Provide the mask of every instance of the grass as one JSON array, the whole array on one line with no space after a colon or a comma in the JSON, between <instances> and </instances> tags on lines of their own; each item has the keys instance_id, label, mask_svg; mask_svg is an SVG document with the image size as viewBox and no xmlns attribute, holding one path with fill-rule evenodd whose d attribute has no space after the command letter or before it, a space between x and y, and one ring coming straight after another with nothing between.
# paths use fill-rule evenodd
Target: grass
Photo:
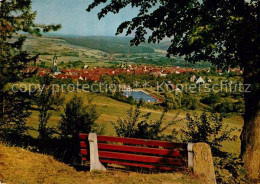
<instances>
[{"instance_id":1,"label":"grass","mask_svg":"<svg viewBox=\"0 0 260 184\"><path fill-rule=\"evenodd\" d=\"M90 93L69 93L65 95L65 102L69 101L75 94L82 97L84 99L86 99L87 104L87 98L93 98L93 102L97 107L98 112L101 114L99 118L96 122L97 124L101 124L105 125L105 135L116 136L114 129L110 123L110 121L116 122L119 117L124 118L126 115L126 111L130 109L132 106L126 103L120 102L102 95L97 94L89 92ZM235 135L239 136L243 124L243 120L241 116L235 115L234 116L223 119L225 125L227 125L231 128L235 128L239 129L235 132ZM240 153L240 139L234 142L227 141L223 143L223 150L233 153L238 154ZM185 118L186 112L185 110L172 110L167 113L165 117L165 122L173 120L179 112L178 118ZM33 128L37 129L38 123L38 112L32 110L32 115L28 120L27 124ZM57 111L52 111L52 115L49 121L49 126L56 126L60 119L60 115L63 111L61 108L61 112ZM145 108L141 108L142 112L145 113L151 112L151 120L157 120L160 118L162 111L160 110L153 110ZM181 121L176 123L173 128L179 129L185 126L185 122ZM38 135L36 131L30 131L30 133L34 138ZM201 110L191 111L190 113L195 112L199 114L203 112ZM165 132L170 135L171 129Z\"/></svg>"},{"instance_id":2,"label":"grass","mask_svg":"<svg viewBox=\"0 0 260 184\"><path fill-rule=\"evenodd\" d=\"M126 111L135 106L126 103L120 102L105 96L89 92L90 93L69 93L65 95L66 101L65 99L65 103L69 101L75 94L83 98L84 99L86 99L86 104L88 98L93 98L93 102L92 103L96 105L97 109L100 114L100 116L96 123L101 124L105 124L107 129L106 130L106 134L109 135L115 135L115 133L112 127L109 122L112 121L116 121L119 117L123 117L126 115ZM180 113L178 117L180 118L184 118L185 116L185 111L181 110L182 111L174 110L176 111L171 111L165 115L165 121L169 121L174 119L177 113ZM151 112L151 120L157 120L160 118L162 111L158 110L154 110L145 108L141 108L142 112L145 113ZM34 111L32 111L32 114L28 121L27 125L37 128L38 122L38 112ZM55 126L59 122L60 118L59 114L62 112L52 111L52 115L49 121L49 125L51 126ZM175 125L179 128L183 126L183 123L179 123Z\"/></svg>"},{"instance_id":3,"label":"grass","mask_svg":"<svg viewBox=\"0 0 260 184\"><path fill-rule=\"evenodd\" d=\"M155 184L159 183L168 184L172 183L181 184L192 183L194 184L205 183L188 174L177 172L179 173L144 174L133 172L112 171L102 172L91 172L77 171L73 168L65 164L59 162L50 156L34 153L27 150L15 147L8 147L0 143L0 183L17 184L33 184L37 183L42 184L72 184L70 183L79 184L85 183L98 184L103 183L110 184L119 183L132 184L136 183Z\"/></svg>"}]
</instances>

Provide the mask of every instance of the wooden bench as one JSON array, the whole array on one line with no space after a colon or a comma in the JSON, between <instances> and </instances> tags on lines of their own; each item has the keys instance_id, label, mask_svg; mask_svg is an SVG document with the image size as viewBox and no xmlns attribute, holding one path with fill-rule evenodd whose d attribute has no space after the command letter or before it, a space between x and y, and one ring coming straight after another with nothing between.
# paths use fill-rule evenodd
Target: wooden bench
<instances>
[{"instance_id":1,"label":"wooden bench","mask_svg":"<svg viewBox=\"0 0 260 184\"><path fill-rule=\"evenodd\" d=\"M216 184L215 173L213 163L213 159L210 146L205 143L190 143L186 144L161 141L148 140L142 139L126 138L107 136L97 136L94 132L89 134L81 134L79 135L82 160L90 160L90 170L101 170L105 171L106 169L103 164L114 164L132 167L144 168L160 170L174 171L187 170L189 167L194 173L196 175L204 177L207 184Z\"/></svg>"},{"instance_id":2,"label":"wooden bench","mask_svg":"<svg viewBox=\"0 0 260 184\"><path fill-rule=\"evenodd\" d=\"M175 143L160 141L148 140L142 139L126 138L107 136L97 136L97 142L99 162L107 164L115 164L127 166L146 168L150 169L174 171L184 170L188 169L188 157L187 144ZM83 160L90 160L90 149L88 137L88 134L79 134L80 141L81 153Z\"/></svg>"}]
</instances>

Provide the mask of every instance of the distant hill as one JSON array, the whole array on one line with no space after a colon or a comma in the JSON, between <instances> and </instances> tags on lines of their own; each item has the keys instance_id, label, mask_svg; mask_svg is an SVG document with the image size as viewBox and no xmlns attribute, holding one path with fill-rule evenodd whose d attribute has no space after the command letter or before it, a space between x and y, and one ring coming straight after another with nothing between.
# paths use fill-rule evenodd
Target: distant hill
<instances>
[{"instance_id":1,"label":"distant hill","mask_svg":"<svg viewBox=\"0 0 260 184\"><path fill-rule=\"evenodd\" d=\"M171 42L169 41L165 41L163 42L162 42L158 44L151 44L151 45L154 49L165 50L165 51L168 50L168 49L171 44Z\"/></svg>"},{"instance_id":2,"label":"distant hill","mask_svg":"<svg viewBox=\"0 0 260 184\"><path fill-rule=\"evenodd\" d=\"M87 37L81 36L63 36L58 38L65 40L66 41L70 44L86 47L93 49L100 50L111 54L120 53L124 54L145 53L154 53L155 51L154 52L155 47L152 45L147 44L143 44L137 47L135 46L130 46L130 40L133 38L124 37L94 36L85 36Z\"/></svg>"}]
</instances>

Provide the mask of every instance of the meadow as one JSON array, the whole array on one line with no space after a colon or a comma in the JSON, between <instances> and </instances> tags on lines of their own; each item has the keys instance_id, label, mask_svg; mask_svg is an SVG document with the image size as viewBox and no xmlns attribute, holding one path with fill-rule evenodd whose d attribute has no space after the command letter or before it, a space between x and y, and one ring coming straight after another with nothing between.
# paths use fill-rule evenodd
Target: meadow
<instances>
[{"instance_id":1,"label":"meadow","mask_svg":"<svg viewBox=\"0 0 260 184\"><path fill-rule=\"evenodd\" d=\"M96 122L98 124L105 126L105 135L116 136L115 131L110 121L116 122L117 118L123 118L126 116L126 112L132 107L135 108L132 105L112 99L103 95L90 92L84 93L79 93L73 92L75 93L70 93L64 94L65 98L65 103L71 99L75 95L79 96L85 99L85 104L87 104L88 98L94 98L92 103L96 105L97 109L100 114L100 116ZM227 117L223 119L224 125L228 125L230 129L231 128L238 128L235 132L236 135L239 136L243 125L243 120L241 116L237 115L232 115L234 116ZM195 112L201 114L203 110L171 110L166 114L165 118L165 123L172 120L176 120L176 116L178 113L178 119L184 119L187 112L191 113ZM240 140L238 139L234 142L227 141L223 143L223 150L226 151L237 154L239 154L240 150ZM63 109L61 106L60 111L56 111L52 110L52 115L49 121L49 126L57 126L61 118L60 115L63 111ZM154 110L147 108L142 107L142 113L146 113L151 112L150 120L157 120L160 118L162 111L160 110ZM27 125L37 129L38 123L38 111L32 111L32 115L28 118ZM167 134L171 134L172 129L174 128L178 130L181 128L186 126L185 120L177 122L169 129L164 132ZM38 133L34 130L29 132L33 137L37 137Z\"/></svg>"}]
</instances>

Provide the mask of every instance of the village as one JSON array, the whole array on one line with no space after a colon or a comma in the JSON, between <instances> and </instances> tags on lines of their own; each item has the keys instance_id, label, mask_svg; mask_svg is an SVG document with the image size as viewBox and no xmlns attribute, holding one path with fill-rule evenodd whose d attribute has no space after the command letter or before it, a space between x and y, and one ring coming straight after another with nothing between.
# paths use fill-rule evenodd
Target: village
<instances>
[{"instance_id":1,"label":"village","mask_svg":"<svg viewBox=\"0 0 260 184\"><path fill-rule=\"evenodd\" d=\"M179 74L192 72L193 73L197 73L203 71L209 73L211 69L183 68L178 66L172 67L167 67L151 66L128 64L122 64L117 68L108 68L96 67L89 69L88 65L84 65L81 69L72 68L68 69L58 69L58 63L56 55L53 58L53 68L42 68L35 66L28 66L25 72L26 73L37 71L37 75L41 77L45 76L46 74L50 74L53 78L58 79L68 79L86 81L93 81L98 82L102 81L101 76L116 76L121 74L142 75L152 75L155 77L165 77L169 74ZM196 77L195 75L190 75L190 82L203 83L208 82L212 81L204 81L204 79L200 77ZM233 72L237 74L241 74L244 72L239 68L228 68L227 73ZM220 77L223 73L223 70L220 69L215 71Z\"/></svg>"}]
</instances>

